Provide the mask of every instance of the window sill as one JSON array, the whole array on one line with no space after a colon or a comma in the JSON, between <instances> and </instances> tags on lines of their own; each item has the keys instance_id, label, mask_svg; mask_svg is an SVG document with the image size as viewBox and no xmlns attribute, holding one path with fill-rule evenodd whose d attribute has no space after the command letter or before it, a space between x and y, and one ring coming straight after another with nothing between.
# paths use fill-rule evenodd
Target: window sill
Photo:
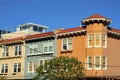
<instances>
[{"instance_id":1,"label":"window sill","mask_svg":"<svg viewBox=\"0 0 120 80\"><path fill-rule=\"evenodd\" d=\"M0 75L9 75L6 73L0 73Z\"/></svg>"},{"instance_id":2,"label":"window sill","mask_svg":"<svg viewBox=\"0 0 120 80\"><path fill-rule=\"evenodd\" d=\"M61 53L72 53L74 51L72 50L65 50L61 51Z\"/></svg>"},{"instance_id":3,"label":"window sill","mask_svg":"<svg viewBox=\"0 0 120 80\"><path fill-rule=\"evenodd\" d=\"M21 58L23 56L15 56L11 57L1 57L0 60L4 59L8 59L17 58Z\"/></svg>"}]
</instances>

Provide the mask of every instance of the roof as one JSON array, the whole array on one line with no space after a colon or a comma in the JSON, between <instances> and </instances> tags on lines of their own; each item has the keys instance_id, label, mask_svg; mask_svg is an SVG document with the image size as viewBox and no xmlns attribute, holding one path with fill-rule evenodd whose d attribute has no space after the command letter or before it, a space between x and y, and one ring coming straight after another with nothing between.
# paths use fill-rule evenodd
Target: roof
<instances>
[{"instance_id":1,"label":"roof","mask_svg":"<svg viewBox=\"0 0 120 80\"><path fill-rule=\"evenodd\" d=\"M23 37L20 37L16 38L8 39L2 40L1 39L0 44L3 44L12 42L23 41L25 39Z\"/></svg>"},{"instance_id":2,"label":"roof","mask_svg":"<svg viewBox=\"0 0 120 80\"><path fill-rule=\"evenodd\" d=\"M26 39L29 39L42 37L48 36L55 35L54 32L47 32L45 33L35 34L27 36Z\"/></svg>"},{"instance_id":3,"label":"roof","mask_svg":"<svg viewBox=\"0 0 120 80\"><path fill-rule=\"evenodd\" d=\"M85 29L82 27L76 27L74 28L70 28L62 30L58 33L58 34L71 32L83 30Z\"/></svg>"},{"instance_id":4,"label":"roof","mask_svg":"<svg viewBox=\"0 0 120 80\"><path fill-rule=\"evenodd\" d=\"M119 29L111 28L111 31L115 32L120 33L120 30Z\"/></svg>"},{"instance_id":5,"label":"roof","mask_svg":"<svg viewBox=\"0 0 120 80\"><path fill-rule=\"evenodd\" d=\"M88 19L97 18L104 18L109 19L101 15L97 14L93 14L93 15L87 18L84 19Z\"/></svg>"}]
</instances>

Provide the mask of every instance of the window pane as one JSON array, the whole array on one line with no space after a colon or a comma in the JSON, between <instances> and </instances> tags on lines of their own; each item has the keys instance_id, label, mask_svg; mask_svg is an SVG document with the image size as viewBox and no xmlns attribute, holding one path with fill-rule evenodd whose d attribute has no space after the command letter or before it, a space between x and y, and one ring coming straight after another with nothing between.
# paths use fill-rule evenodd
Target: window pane
<instances>
[{"instance_id":1,"label":"window pane","mask_svg":"<svg viewBox=\"0 0 120 80\"><path fill-rule=\"evenodd\" d=\"M33 71L32 70L32 62L29 62L29 72Z\"/></svg>"},{"instance_id":2,"label":"window pane","mask_svg":"<svg viewBox=\"0 0 120 80\"><path fill-rule=\"evenodd\" d=\"M100 57L98 56L96 57L95 58L95 68L100 68Z\"/></svg>"},{"instance_id":3,"label":"window pane","mask_svg":"<svg viewBox=\"0 0 120 80\"><path fill-rule=\"evenodd\" d=\"M47 47L44 47L44 52L48 52L47 49Z\"/></svg>"},{"instance_id":4,"label":"window pane","mask_svg":"<svg viewBox=\"0 0 120 80\"><path fill-rule=\"evenodd\" d=\"M37 53L37 48L34 48L34 53Z\"/></svg>"},{"instance_id":5,"label":"window pane","mask_svg":"<svg viewBox=\"0 0 120 80\"><path fill-rule=\"evenodd\" d=\"M102 60L102 65L103 69L106 69L107 67L107 60L105 56L104 56Z\"/></svg>"},{"instance_id":6,"label":"window pane","mask_svg":"<svg viewBox=\"0 0 120 80\"><path fill-rule=\"evenodd\" d=\"M49 52L52 52L53 51L53 47L51 46L49 46Z\"/></svg>"},{"instance_id":7,"label":"window pane","mask_svg":"<svg viewBox=\"0 0 120 80\"><path fill-rule=\"evenodd\" d=\"M88 59L88 68L92 68L92 57L89 56Z\"/></svg>"},{"instance_id":8,"label":"window pane","mask_svg":"<svg viewBox=\"0 0 120 80\"><path fill-rule=\"evenodd\" d=\"M63 39L62 48L63 50L67 50L67 39L65 39L67 38Z\"/></svg>"},{"instance_id":9,"label":"window pane","mask_svg":"<svg viewBox=\"0 0 120 80\"><path fill-rule=\"evenodd\" d=\"M68 38L68 50L72 50L72 38Z\"/></svg>"},{"instance_id":10,"label":"window pane","mask_svg":"<svg viewBox=\"0 0 120 80\"><path fill-rule=\"evenodd\" d=\"M35 72L37 67L37 63L35 61L34 63L34 72Z\"/></svg>"},{"instance_id":11,"label":"window pane","mask_svg":"<svg viewBox=\"0 0 120 80\"><path fill-rule=\"evenodd\" d=\"M40 60L40 66L44 65L43 64L43 60Z\"/></svg>"},{"instance_id":12,"label":"window pane","mask_svg":"<svg viewBox=\"0 0 120 80\"><path fill-rule=\"evenodd\" d=\"M95 34L95 46L100 46L100 34Z\"/></svg>"},{"instance_id":13,"label":"window pane","mask_svg":"<svg viewBox=\"0 0 120 80\"><path fill-rule=\"evenodd\" d=\"M88 47L91 47L92 45L92 34L88 34Z\"/></svg>"},{"instance_id":14,"label":"window pane","mask_svg":"<svg viewBox=\"0 0 120 80\"><path fill-rule=\"evenodd\" d=\"M105 47L106 47L106 35L104 33L102 36L102 46Z\"/></svg>"}]
</instances>

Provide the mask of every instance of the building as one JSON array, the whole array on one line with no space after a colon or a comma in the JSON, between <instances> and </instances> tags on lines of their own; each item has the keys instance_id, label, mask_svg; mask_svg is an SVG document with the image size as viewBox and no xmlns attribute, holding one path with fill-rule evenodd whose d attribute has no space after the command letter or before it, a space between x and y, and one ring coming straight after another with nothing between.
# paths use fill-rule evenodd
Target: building
<instances>
[{"instance_id":1,"label":"building","mask_svg":"<svg viewBox=\"0 0 120 80\"><path fill-rule=\"evenodd\" d=\"M55 32L46 32L46 33L31 35L26 37L25 40L26 48L25 61L26 65L25 63L25 72L24 70L25 74L24 72L25 76L25 79L32 79L35 75L35 71L38 66L39 68L39 66L44 64L49 60L55 57L56 55L57 49L56 45L57 47L57 39L54 33Z\"/></svg>"},{"instance_id":2,"label":"building","mask_svg":"<svg viewBox=\"0 0 120 80\"><path fill-rule=\"evenodd\" d=\"M57 50L56 47L54 48L53 46L56 46L56 40L57 40L55 36L54 32L46 32L47 27L43 26L41 26L34 24L32 24L28 23L30 24L25 24L21 26L21 25L18 27L16 32L12 33L10 33L3 35L1 40L0 41L0 76L4 76L8 79L14 80L23 79L32 79L35 75L35 69L41 64L46 62L46 60L48 60L54 57L55 55L55 50ZM27 34L26 32L27 30ZM36 29L37 28L39 29Z\"/></svg>"},{"instance_id":3,"label":"building","mask_svg":"<svg viewBox=\"0 0 120 80\"><path fill-rule=\"evenodd\" d=\"M111 19L105 17L98 14L95 14L91 16L82 20L82 22L83 26L78 27L74 28L71 28L59 31L59 32L57 35L58 41L58 45L57 56L62 56L77 57L83 64L85 68L85 74L88 79L101 78L99 79L104 78L115 79L119 78L120 80L120 63L118 62L120 55L120 30L112 28L108 26L111 22Z\"/></svg>"},{"instance_id":4,"label":"building","mask_svg":"<svg viewBox=\"0 0 120 80\"><path fill-rule=\"evenodd\" d=\"M18 28L17 26L16 32L14 32L7 34L9 33L2 35L2 39L9 39L13 38L26 36L34 34L43 33L45 33L46 32L48 27L46 26L41 25L32 23L27 23L19 25L18 24Z\"/></svg>"},{"instance_id":5,"label":"building","mask_svg":"<svg viewBox=\"0 0 120 80\"><path fill-rule=\"evenodd\" d=\"M0 39L2 35L3 34L10 33L10 31L2 30L0 30Z\"/></svg>"},{"instance_id":6,"label":"building","mask_svg":"<svg viewBox=\"0 0 120 80\"><path fill-rule=\"evenodd\" d=\"M0 40L0 76L4 76L8 79L14 80L19 79L26 79L30 80L31 79L36 75L35 72L36 68L41 65L45 64L47 60L52 59L52 58L58 56L56 57L63 56L76 57L82 62L85 69L84 71L86 76L85 76L88 80L99 79L108 79L115 80L120 79L120 65L119 60L120 54L120 30L113 28L109 27L109 24L112 22L111 19L105 17L98 14L95 14L91 16L82 20L82 26L66 29L60 29L50 32L46 32L47 27L43 26L42 27L37 24L31 24L31 23L19 25L16 32L8 34L6 34L2 36L2 40ZM37 29L34 27L38 26Z\"/></svg>"}]
</instances>

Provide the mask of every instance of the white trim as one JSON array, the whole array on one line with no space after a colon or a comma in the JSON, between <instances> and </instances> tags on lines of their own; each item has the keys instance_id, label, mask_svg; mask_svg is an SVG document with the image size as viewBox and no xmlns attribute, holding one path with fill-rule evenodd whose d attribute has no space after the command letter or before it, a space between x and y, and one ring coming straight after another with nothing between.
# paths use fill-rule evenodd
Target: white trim
<instances>
[{"instance_id":1,"label":"white trim","mask_svg":"<svg viewBox=\"0 0 120 80\"><path fill-rule=\"evenodd\" d=\"M34 66L35 62L33 61L31 61L29 62L28 63L28 73L34 73L35 71L34 70ZM29 63L31 62L32 64L32 71L29 71Z\"/></svg>"},{"instance_id":2,"label":"white trim","mask_svg":"<svg viewBox=\"0 0 120 80\"><path fill-rule=\"evenodd\" d=\"M76 31L64 33L57 34L57 36L66 35L67 34L71 34L79 32L85 32L87 30L79 30L81 31Z\"/></svg>"},{"instance_id":3,"label":"white trim","mask_svg":"<svg viewBox=\"0 0 120 80\"><path fill-rule=\"evenodd\" d=\"M89 68L89 57L93 58L91 57L93 56L87 56L87 70L92 70L93 69L93 65L92 68Z\"/></svg>"},{"instance_id":4,"label":"white trim","mask_svg":"<svg viewBox=\"0 0 120 80\"><path fill-rule=\"evenodd\" d=\"M101 46L101 34L100 33L94 33L94 47L100 48ZM96 35L98 34L99 35L99 39L100 39L99 45L96 45Z\"/></svg>"},{"instance_id":5,"label":"white trim","mask_svg":"<svg viewBox=\"0 0 120 80\"><path fill-rule=\"evenodd\" d=\"M101 68L101 56L96 56L94 56L94 69L96 70L100 70ZM96 61L95 62L96 58L97 57L99 57L99 68L96 68L96 63L95 65Z\"/></svg>"},{"instance_id":6,"label":"white trim","mask_svg":"<svg viewBox=\"0 0 120 80\"><path fill-rule=\"evenodd\" d=\"M106 34L102 34L102 40L101 38L102 42L102 46L103 48L107 48L107 35ZM105 35L105 46L103 46L103 35Z\"/></svg>"},{"instance_id":7,"label":"white trim","mask_svg":"<svg viewBox=\"0 0 120 80\"><path fill-rule=\"evenodd\" d=\"M70 50L72 50L73 48L73 38L71 37L67 38L63 38L62 40L62 42L61 46L62 44L61 49L63 51ZM66 39L66 46L67 46L66 50L63 49L63 40ZM69 49L69 44L68 46L69 42L68 39L71 39L71 47L72 45L71 49Z\"/></svg>"},{"instance_id":8,"label":"white trim","mask_svg":"<svg viewBox=\"0 0 120 80\"><path fill-rule=\"evenodd\" d=\"M92 33L91 33L87 35L87 47L90 48L94 46L92 44L90 47L89 41L91 36L91 40L93 43L93 37Z\"/></svg>"},{"instance_id":9,"label":"white trim","mask_svg":"<svg viewBox=\"0 0 120 80\"><path fill-rule=\"evenodd\" d=\"M104 70L107 70L107 57L105 56L103 56L102 59L102 65L103 67L103 57L106 57L105 58L105 68L102 67L103 71Z\"/></svg>"}]
</instances>

